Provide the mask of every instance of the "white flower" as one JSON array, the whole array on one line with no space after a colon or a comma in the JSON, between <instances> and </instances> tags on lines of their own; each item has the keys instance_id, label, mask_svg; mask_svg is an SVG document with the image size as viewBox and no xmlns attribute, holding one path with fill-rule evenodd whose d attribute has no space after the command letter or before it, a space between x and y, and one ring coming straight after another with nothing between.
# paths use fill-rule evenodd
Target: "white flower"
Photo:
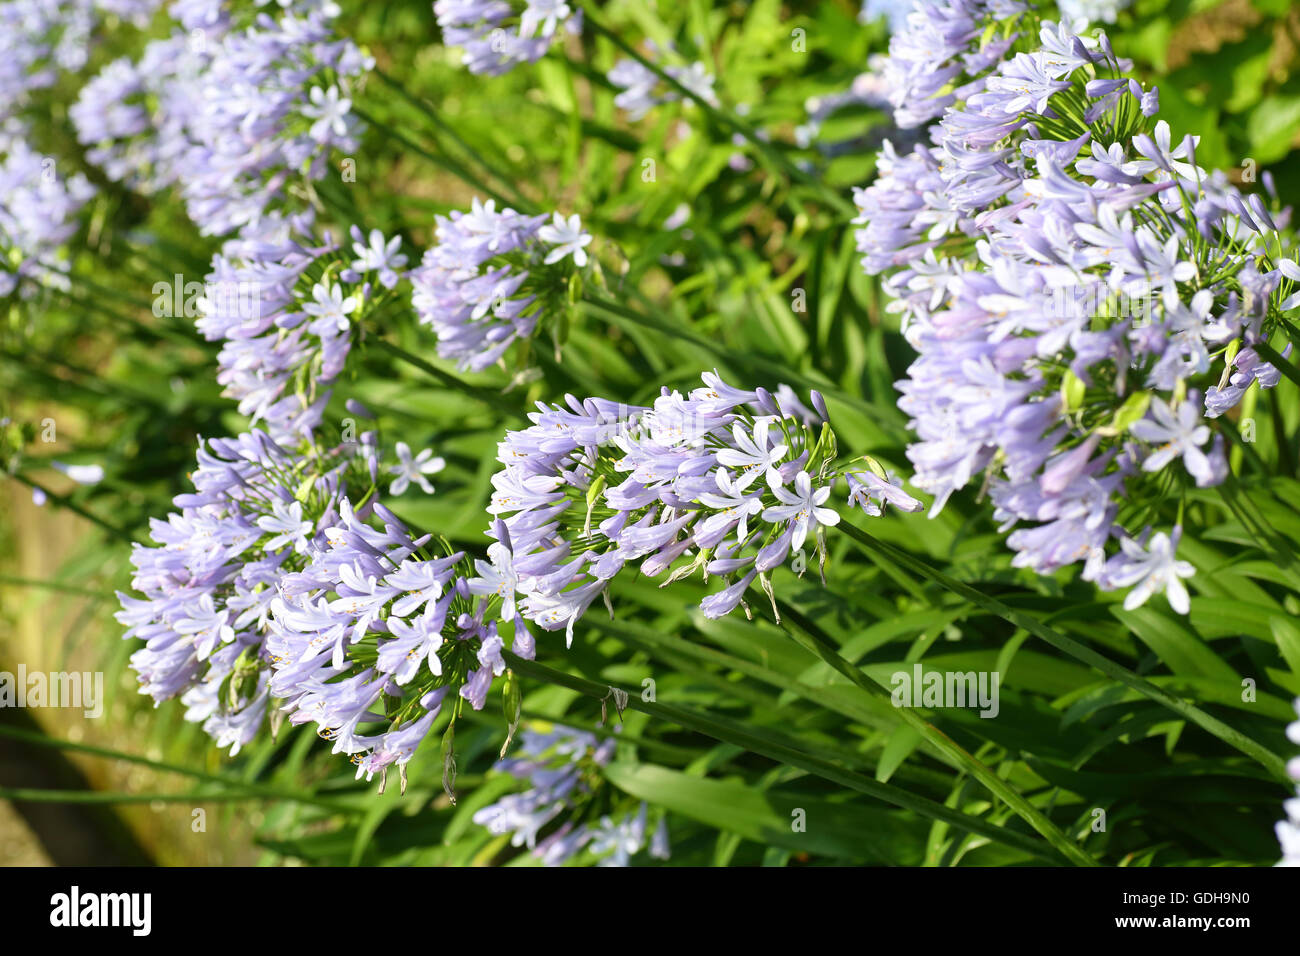
<instances>
[{"instance_id":1,"label":"white flower","mask_svg":"<svg viewBox=\"0 0 1300 956\"><path fill-rule=\"evenodd\" d=\"M205 659L218 642L227 643L234 640L235 632L228 622L229 613L228 609L217 610L211 594L202 594L197 601L185 605L183 610L186 617L174 621L173 626L177 633L193 635L200 659Z\"/></svg>"},{"instance_id":2,"label":"white flower","mask_svg":"<svg viewBox=\"0 0 1300 956\"><path fill-rule=\"evenodd\" d=\"M345 137L348 132L348 123L351 100L341 96L337 87L332 85L326 89L312 87L309 96L311 103L302 107L301 111L304 116L315 120L310 129L310 136L316 141L324 141L327 132L332 131L336 137Z\"/></svg>"},{"instance_id":3,"label":"white flower","mask_svg":"<svg viewBox=\"0 0 1300 956\"><path fill-rule=\"evenodd\" d=\"M689 91L712 106L718 106L718 101L713 88L715 80L702 63L696 62L687 67L678 67L670 66L664 71Z\"/></svg>"},{"instance_id":4,"label":"white flower","mask_svg":"<svg viewBox=\"0 0 1300 956\"><path fill-rule=\"evenodd\" d=\"M354 242L352 248L358 258L352 264L352 268L359 272L377 271L380 275L380 282L387 288L392 288L397 282L399 277L396 271L406 265L408 257L398 251L401 245L401 236L395 236L386 242L381 231L373 228L369 235L369 246L360 241Z\"/></svg>"},{"instance_id":5,"label":"white flower","mask_svg":"<svg viewBox=\"0 0 1300 956\"><path fill-rule=\"evenodd\" d=\"M572 12L564 0L527 0L527 7L520 17L519 35L522 40L532 37L540 27L540 36L544 38L551 37L560 21L568 19Z\"/></svg>"},{"instance_id":6,"label":"white flower","mask_svg":"<svg viewBox=\"0 0 1300 956\"><path fill-rule=\"evenodd\" d=\"M851 473L846 475L849 492L847 502L850 506L855 504L861 507L866 514L873 517L881 515L886 504L892 504L901 510L908 512L915 512L923 509L923 504L909 495L902 489L901 482L892 472L884 479L869 471L861 473Z\"/></svg>"},{"instance_id":7,"label":"white flower","mask_svg":"<svg viewBox=\"0 0 1300 956\"><path fill-rule=\"evenodd\" d=\"M545 242L555 244L555 248L550 251L544 260L546 264L553 264L571 253L577 266L581 267L586 265L588 257L584 247L590 243L593 237L583 231L579 216L575 213L566 221L559 212L555 212L551 224L542 226L538 231L538 237Z\"/></svg>"},{"instance_id":8,"label":"white flower","mask_svg":"<svg viewBox=\"0 0 1300 956\"><path fill-rule=\"evenodd\" d=\"M835 526L841 518L836 511L822 506L830 495L830 486L813 489L810 475L804 470L795 477L795 491L792 493L779 483L779 479L774 482L769 477L769 484L775 495L785 504L766 508L761 516L764 520L773 523L789 520L793 523L792 549L798 551L802 546L809 532L819 526Z\"/></svg>"},{"instance_id":9,"label":"white flower","mask_svg":"<svg viewBox=\"0 0 1300 956\"><path fill-rule=\"evenodd\" d=\"M271 552L287 544L293 543L295 551L302 554L306 549L308 536L312 531L313 523L303 518L302 504L295 500L286 505L283 501L272 501L272 515L259 517L256 522L258 528L275 535L262 546L264 551Z\"/></svg>"},{"instance_id":10,"label":"white flower","mask_svg":"<svg viewBox=\"0 0 1300 956\"><path fill-rule=\"evenodd\" d=\"M709 517L700 527L700 534L707 535L722 525L737 521L736 529L738 538L743 541L747 538L747 525L748 517L762 510L761 495L757 494L746 497L739 482L733 483L729 472L725 469L719 469L715 474L715 482L723 494L719 495L708 493L700 495L700 502L710 508L718 509L719 513ZM757 475L759 471L755 470L750 475Z\"/></svg>"},{"instance_id":11,"label":"white flower","mask_svg":"<svg viewBox=\"0 0 1300 956\"><path fill-rule=\"evenodd\" d=\"M518 586L518 578L513 569L512 556L510 550L498 541L490 546L487 551L491 563L476 559L474 563L479 576L471 579L467 582L470 593L477 595L495 595L502 599L500 618L503 622L513 621L516 615L515 600L515 592Z\"/></svg>"},{"instance_id":12,"label":"white flower","mask_svg":"<svg viewBox=\"0 0 1300 956\"><path fill-rule=\"evenodd\" d=\"M1275 825L1275 831L1282 849L1283 857L1276 865L1287 867L1300 867L1300 798L1293 798L1284 802L1284 807L1288 808L1288 820L1280 821Z\"/></svg>"},{"instance_id":13,"label":"white flower","mask_svg":"<svg viewBox=\"0 0 1300 956\"><path fill-rule=\"evenodd\" d=\"M1187 137L1176 147L1172 147L1172 138L1170 126L1165 120L1159 120L1150 136L1143 134L1134 137L1134 144L1137 152L1154 162L1156 166L1187 180L1198 181L1203 178L1204 172L1190 162L1178 162L1189 158L1187 139L1190 139L1193 149L1201 137Z\"/></svg>"},{"instance_id":14,"label":"white flower","mask_svg":"<svg viewBox=\"0 0 1300 956\"><path fill-rule=\"evenodd\" d=\"M1178 456L1182 456L1188 472L1199 481L1211 471L1210 460L1200 448L1210 437L1210 428L1202 422L1198 403L1186 399L1176 411L1161 398L1153 396L1149 412L1151 417L1140 420L1131 427L1132 434L1139 439L1161 446L1143 461L1142 469L1149 472L1159 470Z\"/></svg>"},{"instance_id":15,"label":"white flower","mask_svg":"<svg viewBox=\"0 0 1300 956\"><path fill-rule=\"evenodd\" d=\"M1276 834L1282 849L1283 857L1277 866L1300 867L1300 786L1295 797L1284 801L1283 806L1288 818L1276 824ZM1300 747L1300 719L1287 726L1287 737L1294 744ZM1289 761L1286 768L1289 775L1300 783L1300 756ZM1300 715L1300 698L1293 703L1296 710Z\"/></svg>"},{"instance_id":16,"label":"white flower","mask_svg":"<svg viewBox=\"0 0 1300 956\"><path fill-rule=\"evenodd\" d=\"M616 823L608 814L602 817L593 835L589 848L594 855L611 854L600 861L598 865L624 867L629 865L631 855L639 852L643 844L643 821L639 829L636 819L629 814Z\"/></svg>"},{"instance_id":17,"label":"white flower","mask_svg":"<svg viewBox=\"0 0 1300 956\"><path fill-rule=\"evenodd\" d=\"M716 455L718 464L742 469L736 483L736 490L743 491L762 474L766 474L769 483L781 484L781 480L776 467L787 451L785 443L769 447L769 434L771 419L764 417L755 422L752 439L739 422L733 424L733 439L738 447L720 450Z\"/></svg>"},{"instance_id":18,"label":"white flower","mask_svg":"<svg viewBox=\"0 0 1300 956\"><path fill-rule=\"evenodd\" d=\"M1175 553L1182 528L1175 528L1172 538L1162 532L1154 534L1146 550L1137 542L1128 538L1121 539L1122 555L1117 557L1117 566L1107 574L1109 581L1115 588L1136 585L1125 598L1124 607L1128 611L1140 607L1155 593L1163 590L1172 609L1181 614L1187 614L1189 610L1189 595L1181 579L1193 576L1196 569L1188 562L1175 559Z\"/></svg>"},{"instance_id":19,"label":"white flower","mask_svg":"<svg viewBox=\"0 0 1300 956\"><path fill-rule=\"evenodd\" d=\"M1138 232L1137 239L1143 258L1144 274L1131 281L1127 286L1131 294L1143 295L1152 288L1162 288L1166 307L1173 309L1179 301L1178 282L1187 282L1197 276L1196 264L1180 258L1182 250L1178 237L1170 236L1162 245L1150 230L1143 229Z\"/></svg>"},{"instance_id":20,"label":"white flower","mask_svg":"<svg viewBox=\"0 0 1300 956\"><path fill-rule=\"evenodd\" d=\"M434 488L424 476L438 473L445 467L446 461L441 457L434 457L431 449L425 449L413 458L410 447L404 442L398 441L395 446L400 463L389 468L389 473L396 476L390 486L390 493L395 496L403 494L413 480L427 494L433 494Z\"/></svg>"},{"instance_id":21,"label":"white flower","mask_svg":"<svg viewBox=\"0 0 1300 956\"><path fill-rule=\"evenodd\" d=\"M318 283L313 286L312 294L315 301L304 306L303 312L317 317L310 327L318 334L335 329L339 332L347 332L350 326L349 315L356 311L360 300L355 296L349 296L345 299L342 294L342 287L338 285L329 285L328 280L324 283Z\"/></svg>"}]
</instances>

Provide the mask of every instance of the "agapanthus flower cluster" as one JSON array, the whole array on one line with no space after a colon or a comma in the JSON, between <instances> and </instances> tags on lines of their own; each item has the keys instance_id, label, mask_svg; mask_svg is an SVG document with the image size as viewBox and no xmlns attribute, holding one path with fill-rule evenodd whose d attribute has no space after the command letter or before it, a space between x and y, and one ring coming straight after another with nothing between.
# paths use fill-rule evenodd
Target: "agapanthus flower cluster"
<instances>
[{"instance_id":1,"label":"agapanthus flower cluster","mask_svg":"<svg viewBox=\"0 0 1300 956\"><path fill-rule=\"evenodd\" d=\"M529 343L539 331L539 320L546 319L557 351L564 338L569 311L589 261L587 248L593 237L584 231L578 216L526 216L508 208L497 212L495 201L480 202L476 197L469 212L456 211L436 219L436 244L425 252L421 265L412 271L413 305L420 321L434 330L439 356L456 361L459 368L480 371L501 360L515 342ZM527 366L527 355L521 355L518 364Z\"/></svg>"},{"instance_id":2,"label":"agapanthus flower cluster","mask_svg":"<svg viewBox=\"0 0 1300 956\"><path fill-rule=\"evenodd\" d=\"M1157 120L1158 95L1126 77L1105 36L1087 37L1047 22L1035 47L1007 55L930 130L934 144L901 158L885 150L882 182L858 194L865 227L858 238L868 272L904 265L886 281L918 358L899 387L919 441L909 448L917 486L935 495L936 513L953 492L980 476L1020 565L1045 574L1084 561L1084 577L1107 589L1132 587L1125 604L1133 608L1161 590L1180 613L1189 610L1184 580L1194 569L1175 557L1180 528L1151 533L1157 503L1191 485L1214 486L1228 474L1223 440L1207 423L1233 406L1253 382L1270 388L1279 378L1252 347L1269 339L1275 315L1300 301L1289 294L1300 267L1282 255L1278 224L1259 196L1242 197L1222 174L1195 166L1195 137L1174 143L1167 123Z\"/></svg>"},{"instance_id":3,"label":"agapanthus flower cluster","mask_svg":"<svg viewBox=\"0 0 1300 956\"><path fill-rule=\"evenodd\" d=\"M321 179L332 152L355 153L362 126L351 110L351 90L373 63L352 41L333 36L331 4L313 3L280 12L276 18L260 12L246 29L231 29L215 4L215 23L151 43L138 63L118 59L84 87L72 114L80 140L109 176L148 190L178 184L189 215L205 234L224 235L252 225L285 205L294 183ZM197 20L204 19L195 11L185 11Z\"/></svg>"},{"instance_id":4,"label":"agapanthus flower cluster","mask_svg":"<svg viewBox=\"0 0 1300 956\"><path fill-rule=\"evenodd\" d=\"M405 790L407 765L446 704L451 713L443 782L454 794L455 758L451 735L462 704L482 710L494 681L505 673L505 647L530 660L536 652L531 633L516 611L512 593L479 576L491 566L410 529L380 502L380 459L376 432L370 431L326 449L318 433L280 441L258 427L234 439L212 439L200 444L193 492L173 499L179 511L151 522L153 545L135 547L133 589L144 597L121 594L118 620L146 645L131 657L143 692L159 701L180 696L187 715L233 753L254 738L269 714L272 723L310 724L369 779L396 766ZM368 418L365 408L350 401L348 410Z\"/></svg>"},{"instance_id":5,"label":"agapanthus flower cluster","mask_svg":"<svg viewBox=\"0 0 1300 956\"><path fill-rule=\"evenodd\" d=\"M622 57L610 70L607 77L611 84L620 89L614 100L616 106L626 111L630 120L640 120L654 107L665 103L678 101L684 98L678 90L663 81L659 75L634 59ZM715 77L703 63L695 62L687 66L668 65L663 68L664 72L690 91L711 105L718 106L718 100L714 90ZM651 49L656 49L652 42Z\"/></svg>"},{"instance_id":6,"label":"agapanthus flower cluster","mask_svg":"<svg viewBox=\"0 0 1300 956\"><path fill-rule=\"evenodd\" d=\"M228 241L214 258L196 326L208 340L222 342L216 380L226 388L224 394L238 401L240 412L261 423L277 438L309 434L320 422L332 393L332 384L343 369L355 337L361 334L365 320L390 292L405 261L397 243L373 231L367 239L354 225L350 251L329 237L319 241L310 237L310 215L285 219L275 216L262 220L257 231L243 238Z\"/></svg>"},{"instance_id":7,"label":"agapanthus flower cluster","mask_svg":"<svg viewBox=\"0 0 1300 956\"><path fill-rule=\"evenodd\" d=\"M786 390L775 395L764 389L744 390L727 385L714 373L704 374L704 386L685 395L665 388L652 407L626 406L604 400L567 398L565 406L540 404L529 428L507 433L497 455L504 468L495 475L491 513L504 517L495 528L492 576L523 595L522 616L548 630L565 629L570 644L576 622L627 564L667 584L696 573L721 579L722 588L702 601L702 613L717 618L735 609L756 577L771 596L770 573L794 553L801 570L810 564L801 549L812 545L821 568L825 560L824 530L840 520L828 501L837 480L847 480L850 501L877 515L885 501L910 511L921 507L869 459L841 463L822 399L814 392L810 410Z\"/></svg>"},{"instance_id":8,"label":"agapanthus flower cluster","mask_svg":"<svg viewBox=\"0 0 1300 956\"><path fill-rule=\"evenodd\" d=\"M1286 769L1291 778L1297 783L1296 796L1284 802L1287 819L1276 823L1276 833L1284 855L1278 866L1300 867L1300 755L1289 760ZM1300 748L1300 719L1288 725L1287 737L1295 745ZM1300 699L1296 699L1294 707L1300 716Z\"/></svg>"},{"instance_id":9,"label":"agapanthus flower cluster","mask_svg":"<svg viewBox=\"0 0 1300 956\"><path fill-rule=\"evenodd\" d=\"M368 779L396 764L405 789L406 766L445 705L453 715L444 743L444 786L454 794L454 721L463 703L482 710L494 680L505 673L505 639L498 626L504 623L514 631L510 650L529 660L536 654L532 636L514 609L513 596L473 576L485 566L426 534L418 537L381 504L370 502L355 510L346 499L340 505L340 518L304 569L280 576L270 609L268 647L273 666L269 690L293 724L310 723Z\"/></svg>"},{"instance_id":10,"label":"agapanthus flower cluster","mask_svg":"<svg viewBox=\"0 0 1300 956\"><path fill-rule=\"evenodd\" d=\"M79 227L79 213L96 192L93 186L82 174L63 175L54 158L37 153L28 146L16 121L11 121L9 131L13 138L6 144L0 144L0 296L10 295L24 277L58 282L57 273L63 269L62 248Z\"/></svg>"},{"instance_id":11,"label":"agapanthus flower cluster","mask_svg":"<svg viewBox=\"0 0 1300 956\"><path fill-rule=\"evenodd\" d=\"M613 757L616 741L612 735L601 741L596 734L554 724L549 730L524 728L517 756L502 760L494 768L528 782L529 789L504 796L474 813L473 820L496 834L511 834L511 846L526 847L547 866L561 866L586 849L604 866L629 866L632 857L648 847L650 858L668 860L670 851L666 814L662 815L651 835L646 802L633 809L614 794L599 772Z\"/></svg>"},{"instance_id":12,"label":"agapanthus flower cluster","mask_svg":"<svg viewBox=\"0 0 1300 956\"><path fill-rule=\"evenodd\" d=\"M906 15L905 27L896 29L890 41L889 53L880 73L887 84L897 126L906 129L922 126L939 117L950 106L981 88L981 76L995 65L1015 41L1018 20L1028 7L1020 0L918 0Z\"/></svg>"},{"instance_id":13,"label":"agapanthus flower cluster","mask_svg":"<svg viewBox=\"0 0 1300 956\"><path fill-rule=\"evenodd\" d=\"M270 696L270 655L265 644L270 610L284 576L307 565L340 520L340 509L350 486L372 487L376 466L374 446L361 442L325 449L284 446L257 428L233 439L211 439L200 444L197 467L191 476L195 491L173 499L178 511L150 522L153 546L134 546L132 587L142 598L118 593L122 608L116 618L128 628L124 637L144 639L146 645L132 655L131 663L139 678L141 692L159 702L179 696L187 707L186 719L202 723L205 731L234 753L256 735L267 713Z\"/></svg>"},{"instance_id":14,"label":"agapanthus flower cluster","mask_svg":"<svg viewBox=\"0 0 1300 956\"><path fill-rule=\"evenodd\" d=\"M110 180L122 182L148 195L178 183L187 169L183 159L193 145L186 131L199 102L201 77L211 62L207 47L181 32L149 43L137 62L125 56L112 61L84 85L69 112L79 140L86 148L87 159L102 169Z\"/></svg>"},{"instance_id":15,"label":"agapanthus flower cluster","mask_svg":"<svg viewBox=\"0 0 1300 956\"><path fill-rule=\"evenodd\" d=\"M502 75L520 64L537 62L561 36L561 31L576 35L582 32L582 10L561 0L524 0L523 4L504 0L435 0L434 10L445 46L463 48L463 65L475 74Z\"/></svg>"},{"instance_id":16,"label":"agapanthus flower cluster","mask_svg":"<svg viewBox=\"0 0 1300 956\"><path fill-rule=\"evenodd\" d=\"M79 70L86 64L91 46L90 41L97 19L94 3L89 0L7 0L0 4L0 122L11 118L30 105L31 96L35 91L53 86L60 72Z\"/></svg>"}]
</instances>

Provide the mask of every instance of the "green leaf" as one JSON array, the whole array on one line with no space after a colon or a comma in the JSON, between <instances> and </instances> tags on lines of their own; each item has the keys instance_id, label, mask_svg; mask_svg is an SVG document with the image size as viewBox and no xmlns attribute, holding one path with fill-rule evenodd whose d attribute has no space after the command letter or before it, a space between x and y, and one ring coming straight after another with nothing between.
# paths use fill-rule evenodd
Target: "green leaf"
<instances>
[{"instance_id":1,"label":"green leaf","mask_svg":"<svg viewBox=\"0 0 1300 956\"><path fill-rule=\"evenodd\" d=\"M1180 620L1160 613L1147 606L1129 611L1119 607L1113 607L1111 613L1124 624L1164 662L1174 674L1186 677L1202 677L1225 681L1235 685L1240 682L1237 673Z\"/></svg>"},{"instance_id":2,"label":"green leaf","mask_svg":"<svg viewBox=\"0 0 1300 956\"><path fill-rule=\"evenodd\" d=\"M1272 633L1282 656L1293 673L1300 674L1300 627L1292 620L1280 617L1272 617L1269 622Z\"/></svg>"},{"instance_id":3,"label":"green leaf","mask_svg":"<svg viewBox=\"0 0 1300 956\"><path fill-rule=\"evenodd\" d=\"M1262 165L1277 161L1293 149L1297 135L1300 131L1300 95L1272 95L1260 101L1250 113L1247 119L1247 134L1249 138L1249 156Z\"/></svg>"},{"instance_id":4,"label":"green leaf","mask_svg":"<svg viewBox=\"0 0 1300 956\"><path fill-rule=\"evenodd\" d=\"M886 783L897 769L917 747L922 742L922 736L912 727L901 727L892 736L883 751L876 772L876 778L879 782Z\"/></svg>"},{"instance_id":5,"label":"green leaf","mask_svg":"<svg viewBox=\"0 0 1300 956\"><path fill-rule=\"evenodd\" d=\"M604 769L605 778L630 795L757 843L836 858L896 865L918 865L925 823L906 814L864 806L861 801L839 802L770 790L765 792L739 781L699 778L654 765L614 762Z\"/></svg>"}]
</instances>

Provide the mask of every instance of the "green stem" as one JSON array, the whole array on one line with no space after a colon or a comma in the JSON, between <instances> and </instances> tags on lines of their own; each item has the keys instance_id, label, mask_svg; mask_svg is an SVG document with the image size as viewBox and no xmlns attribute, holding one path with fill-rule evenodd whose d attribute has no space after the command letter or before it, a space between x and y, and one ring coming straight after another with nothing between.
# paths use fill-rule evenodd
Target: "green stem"
<instances>
[{"instance_id":1,"label":"green stem","mask_svg":"<svg viewBox=\"0 0 1300 956\"><path fill-rule=\"evenodd\" d=\"M79 296L70 290L48 288L49 293L65 300L75 306L98 314L136 330L141 336L153 342L172 340L188 345L206 345L203 339L192 327L187 330L183 330L172 323L155 328L138 319L109 308L101 302Z\"/></svg>"},{"instance_id":2,"label":"green stem","mask_svg":"<svg viewBox=\"0 0 1300 956\"><path fill-rule=\"evenodd\" d=\"M0 574L0 586L11 586L41 588L90 597L99 600L110 600L113 596L111 592L82 588L56 581L47 581Z\"/></svg>"},{"instance_id":3,"label":"green stem","mask_svg":"<svg viewBox=\"0 0 1300 956\"><path fill-rule=\"evenodd\" d=\"M104 530L114 537L127 543L135 543L138 539L129 531L113 524L89 511L72 501L67 497L53 492L39 483L20 473L16 473L9 476L21 483L44 494L49 501L74 513L90 521Z\"/></svg>"},{"instance_id":4,"label":"green stem","mask_svg":"<svg viewBox=\"0 0 1300 956\"><path fill-rule=\"evenodd\" d=\"M387 85L398 92L400 96L429 119L439 131L448 137L484 169L507 188L513 197L513 205L520 213L533 214L540 210L520 192L514 181L515 177L498 169L460 135L455 128L442 119L434 107L425 100L409 92L404 85L377 68L370 72Z\"/></svg>"},{"instance_id":5,"label":"green stem","mask_svg":"<svg viewBox=\"0 0 1300 956\"><path fill-rule=\"evenodd\" d=\"M409 364L451 388L490 406L495 410L512 418L519 418L522 414L521 410L502 400L499 394L488 389L472 385L457 377L438 368L427 361L382 338L375 337L367 339L368 344Z\"/></svg>"},{"instance_id":6,"label":"green stem","mask_svg":"<svg viewBox=\"0 0 1300 956\"><path fill-rule=\"evenodd\" d=\"M285 793L271 796L251 790L231 790L208 792L166 793L130 793L87 790L55 790L24 788L0 788L0 800L18 802L64 804L129 804L163 802L195 805L203 803L282 800L323 806L336 810L341 808L333 804L326 804L290 793Z\"/></svg>"},{"instance_id":7,"label":"green stem","mask_svg":"<svg viewBox=\"0 0 1300 956\"><path fill-rule=\"evenodd\" d=\"M179 774L203 783L237 790L246 795L243 799L287 800L342 811L357 809L346 803L320 797L309 791L289 791L254 783L232 780L227 777L153 760L137 755L85 743L79 743L50 737L20 728L0 724L0 737L18 740L30 745L83 753L93 756L141 766L160 772ZM74 794L81 791L32 791L56 794ZM160 795L158 799L179 799L178 794ZM65 802L92 802L73 799Z\"/></svg>"},{"instance_id":8,"label":"green stem","mask_svg":"<svg viewBox=\"0 0 1300 956\"><path fill-rule=\"evenodd\" d=\"M1295 385L1300 386L1300 370L1287 359L1269 345L1261 342L1254 347L1258 355L1276 368L1283 375Z\"/></svg>"},{"instance_id":9,"label":"green stem","mask_svg":"<svg viewBox=\"0 0 1300 956\"><path fill-rule=\"evenodd\" d=\"M487 184L476 175L451 157L437 155L362 109L354 105L352 112L369 124L431 163L445 170L503 205L509 205L510 200Z\"/></svg>"}]
</instances>

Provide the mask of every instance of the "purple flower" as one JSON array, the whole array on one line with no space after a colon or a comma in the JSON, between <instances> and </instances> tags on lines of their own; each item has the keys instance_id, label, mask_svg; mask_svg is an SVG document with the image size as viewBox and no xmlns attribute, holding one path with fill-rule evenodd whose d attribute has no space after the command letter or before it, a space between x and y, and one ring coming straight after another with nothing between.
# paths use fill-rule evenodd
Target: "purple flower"
<instances>
[{"instance_id":1,"label":"purple flower","mask_svg":"<svg viewBox=\"0 0 1300 956\"><path fill-rule=\"evenodd\" d=\"M333 38L331 5L281 3L277 18L235 10L243 30L221 9L193 2L173 12L203 41L181 32L149 44L138 64L117 60L86 87L70 114L91 160L102 164L109 177L151 192L173 184L179 187L191 219L209 236L253 229L288 203L287 185L293 177L322 178L332 150L355 153L362 127L351 111L350 90L372 63L351 41Z\"/></svg>"},{"instance_id":2,"label":"purple flower","mask_svg":"<svg viewBox=\"0 0 1300 956\"><path fill-rule=\"evenodd\" d=\"M1134 424L1130 430L1135 437L1160 446L1142 462L1143 471L1159 471L1175 458L1182 457L1187 471L1195 477L1205 475L1209 468L1209 461L1199 447L1210 439L1210 429L1202 423L1197 403L1189 399L1175 409L1158 396L1151 399L1150 416Z\"/></svg>"},{"instance_id":3,"label":"purple flower","mask_svg":"<svg viewBox=\"0 0 1300 956\"><path fill-rule=\"evenodd\" d=\"M581 31L581 12L561 0L526 0L522 5L501 0L435 0L434 10L445 44L464 48L463 63L472 73L501 75L521 63L534 62L542 57L559 34L560 26L575 34Z\"/></svg>"},{"instance_id":4,"label":"purple flower","mask_svg":"<svg viewBox=\"0 0 1300 956\"><path fill-rule=\"evenodd\" d=\"M898 388L916 438L908 449L916 486L935 495L934 515L955 491L977 479L992 500L1017 565L1048 573L1075 562L1104 589L1146 580L1111 566L1106 550L1131 539L1117 521L1122 499L1159 500L1167 494L1166 470L1176 457L1185 463L1172 480L1212 487L1228 476L1222 441L1200 416L1216 417L1233 407L1256 378L1265 388L1276 378L1249 347L1273 303L1287 301L1300 267L1265 250L1286 248L1274 233L1278 220L1259 196L1246 201L1222 174L1195 166L1195 137L1174 146L1168 123L1153 119L1159 99L1124 74L1132 65L1115 58L1104 35L1082 37L1066 24L1043 24L1037 49L1015 51L985 43L983 6L923 3L890 45L897 117L914 125L943 117L907 155L882 148L877 183L857 193L859 246L867 272L890 272L883 283L917 356ZM977 71L966 84L906 71L919 63L931 70L978 46ZM854 478L849 497L870 510L871 500ZM1220 376L1211 367L1220 356L1233 359Z\"/></svg>"},{"instance_id":5,"label":"purple flower","mask_svg":"<svg viewBox=\"0 0 1300 956\"><path fill-rule=\"evenodd\" d=\"M495 834L511 834L511 846L526 847L547 866L557 866L571 860L587 847L605 866L627 866L633 856L647 848L648 808L644 802L637 804L624 800L594 823L584 820L583 809L592 794L584 768L598 769L608 764L613 755L614 738L601 741L594 734L555 724L546 734L528 726L521 733L519 755L498 762L495 771L514 776L528 785L524 791L508 793L475 813L472 820ZM667 859L669 851L666 815L661 815L648 851L656 859Z\"/></svg>"},{"instance_id":6,"label":"purple flower","mask_svg":"<svg viewBox=\"0 0 1300 956\"><path fill-rule=\"evenodd\" d=\"M249 741L261 725L268 702L270 660L267 633L279 581L304 569L338 517L339 496L347 478L366 474L366 462L342 448L305 458L256 429L234 439L213 439L201 444L192 478L195 492L176 497L177 512L150 524L154 546L135 546L132 588L144 597L119 594L118 620L128 628L126 636L145 640L131 658L142 691L158 701L181 695L187 705L186 719L200 721L221 746L235 750ZM308 494L295 499L309 468L314 477Z\"/></svg>"},{"instance_id":7,"label":"purple flower","mask_svg":"<svg viewBox=\"0 0 1300 956\"><path fill-rule=\"evenodd\" d=\"M838 512L825 506L834 483L844 477L834 466L834 441L822 402L813 397L814 413L785 390L739 389L706 372L703 386L685 394L665 389L650 407L619 406L601 400L568 398L566 406L540 406L528 428L507 433L497 452L502 469L494 478L492 513L502 520L492 533L504 547L470 584L473 593L503 600L502 620L511 616L504 591L516 590L523 617L547 630L564 629L571 644L576 624L624 567L633 562L646 577L665 576L662 587L700 571L728 578L722 589L701 604L706 615L719 616L736 608L753 577L771 570L815 532L817 552L824 559L823 529L839 522ZM893 485L873 491L910 511L919 505Z\"/></svg>"},{"instance_id":8,"label":"purple flower","mask_svg":"<svg viewBox=\"0 0 1300 956\"><path fill-rule=\"evenodd\" d=\"M509 208L498 212L492 199L483 204L476 197L469 212L456 211L436 219L437 244L425 252L421 265L409 273L414 287L413 305L421 322L432 327L437 337L439 356L456 360L458 368L481 371L501 360L514 343L531 339L537 331L539 320L568 305L569 282L574 270L588 265L585 247L592 237L582 232L577 215L566 221L556 212L552 225L543 225L545 217L526 217Z\"/></svg>"},{"instance_id":9,"label":"purple flower","mask_svg":"<svg viewBox=\"0 0 1300 956\"><path fill-rule=\"evenodd\" d=\"M869 471L860 473L850 473L845 476L849 491L847 503L851 505L857 504L869 516L880 516L887 504L891 504L903 511L916 512L923 508L923 504L902 490L900 479L893 475L883 478Z\"/></svg>"}]
</instances>

